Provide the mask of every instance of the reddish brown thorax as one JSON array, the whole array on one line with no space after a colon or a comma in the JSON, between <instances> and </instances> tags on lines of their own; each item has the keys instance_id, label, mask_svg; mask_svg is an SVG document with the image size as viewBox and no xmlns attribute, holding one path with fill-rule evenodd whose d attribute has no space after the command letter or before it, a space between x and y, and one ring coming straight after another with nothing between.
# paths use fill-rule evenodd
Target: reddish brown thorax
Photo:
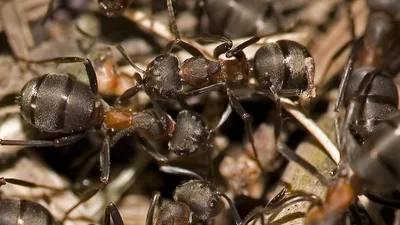
<instances>
[{"instance_id":1,"label":"reddish brown thorax","mask_svg":"<svg viewBox=\"0 0 400 225\"><path fill-rule=\"evenodd\" d=\"M226 81L235 81L247 79L249 78L249 68L247 59L243 52L242 53L238 55L236 59L228 60L219 59L218 62L220 63L221 67L221 71L218 73L212 78L214 83L216 83Z\"/></svg>"},{"instance_id":2,"label":"reddish brown thorax","mask_svg":"<svg viewBox=\"0 0 400 225\"><path fill-rule=\"evenodd\" d=\"M125 108L110 108L109 110L105 112L104 119L104 123L107 129L118 130L126 129L127 128L131 126L133 122L133 117L134 113L130 110Z\"/></svg>"}]
</instances>

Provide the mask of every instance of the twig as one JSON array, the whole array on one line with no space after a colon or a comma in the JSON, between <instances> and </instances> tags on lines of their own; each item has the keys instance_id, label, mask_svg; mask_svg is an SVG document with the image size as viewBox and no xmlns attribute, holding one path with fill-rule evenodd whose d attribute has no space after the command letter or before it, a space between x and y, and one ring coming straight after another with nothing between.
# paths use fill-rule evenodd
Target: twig
<instances>
[{"instance_id":1,"label":"twig","mask_svg":"<svg viewBox=\"0 0 400 225\"><path fill-rule=\"evenodd\" d=\"M11 105L13 106L8 106L0 108L0 118L5 116L9 114L11 114L18 113L19 111L19 106L15 105Z\"/></svg>"},{"instance_id":2,"label":"twig","mask_svg":"<svg viewBox=\"0 0 400 225\"><path fill-rule=\"evenodd\" d=\"M340 161L340 154L338 150L327 135L310 119L306 117L303 113L298 110L294 102L293 102L289 99L285 98L281 98L281 103L284 109L290 113L293 116L312 134L324 148L330 156L334 161L337 165Z\"/></svg>"}]
</instances>

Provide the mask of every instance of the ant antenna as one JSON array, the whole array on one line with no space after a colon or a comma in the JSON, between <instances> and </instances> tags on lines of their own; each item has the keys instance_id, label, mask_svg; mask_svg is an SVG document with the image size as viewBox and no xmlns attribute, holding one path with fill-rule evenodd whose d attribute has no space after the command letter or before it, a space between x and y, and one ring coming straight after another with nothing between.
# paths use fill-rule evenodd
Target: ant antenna
<instances>
[{"instance_id":1,"label":"ant antenna","mask_svg":"<svg viewBox=\"0 0 400 225\"><path fill-rule=\"evenodd\" d=\"M231 199L225 194L218 191L215 194L219 196L222 196L228 203L230 207L232 214L233 217L235 221L236 225L242 225L244 224L238 213L237 209Z\"/></svg>"},{"instance_id":2,"label":"ant antenna","mask_svg":"<svg viewBox=\"0 0 400 225\"><path fill-rule=\"evenodd\" d=\"M175 37L175 39L181 39L181 37L177 27L176 20L173 7L172 0L167 0L167 5L169 14L170 24L171 31L172 31Z\"/></svg>"},{"instance_id":3,"label":"ant antenna","mask_svg":"<svg viewBox=\"0 0 400 225\"><path fill-rule=\"evenodd\" d=\"M280 142L278 142L277 145L279 151L285 158L298 164L313 175L318 178L319 181L324 185L329 186L330 182L330 181L321 174L319 172L315 167L306 161L296 153L287 147L287 146Z\"/></svg>"},{"instance_id":4,"label":"ant antenna","mask_svg":"<svg viewBox=\"0 0 400 225\"><path fill-rule=\"evenodd\" d=\"M132 67L138 71L136 72L138 72L142 75L146 74L145 73L145 71L137 66L129 56L123 47L119 44L117 45L116 46L117 50L119 51Z\"/></svg>"}]
</instances>

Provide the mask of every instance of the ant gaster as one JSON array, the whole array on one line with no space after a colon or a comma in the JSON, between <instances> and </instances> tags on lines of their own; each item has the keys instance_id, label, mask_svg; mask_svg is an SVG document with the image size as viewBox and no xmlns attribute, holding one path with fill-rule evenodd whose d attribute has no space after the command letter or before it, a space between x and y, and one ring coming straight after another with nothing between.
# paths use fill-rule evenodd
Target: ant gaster
<instances>
[{"instance_id":1,"label":"ant gaster","mask_svg":"<svg viewBox=\"0 0 400 225\"><path fill-rule=\"evenodd\" d=\"M59 224L49 211L41 205L32 201L28 200L19 199L13 198L5 198L0 200L0 224L5 225L17 225L21 224L30 225L55 225Z\"/></svg>"},{"instance_id":2,"label":"ant gaster","mask_svg":"<svg viewBox=\"0 0 400 225\"><path fill-rule=\"evenodd\" d=\"M394 1L367 1L372 10L367 25L363 35L359 39L355 37L354 25L350 8L348 8L352 35L353 40L345 45L336 53L331 62L343 52L349 44L353 44L349 57L339 88L338 96L335 105L335 110L337 113L342 102L348 108L349 101L357 90L367 89L362 96L358 96L361 107L354 113L351 131L363 143L380 122L388 119L393 113L397 112L398 104L398 98L397 89L392 79L400 70L400 62L397 55L400 51L399 32L398 34L399 24L387 10ZM336 120L336 124L337 135L339 135L338 120ZM370 77L368 82L363 81ZM395 6L390 9L396 9ZM340 144L340 136L338 140Z\"/></svg>"},{"instance_id":3,"label":"ant gaster","mask_svg":"<svg viewBox=\"0 0 400 225\"><path fill-rule=\"evenodd\" d=\"M191 96L218 90L222 88L227 95L232 108L238 113L245 122L246 132L252 145L254 153L257 159L251 125L251 115L246 112L233 91L236 84L248 86L248 80L254 75L260 83L256 88L257 92L268 96L277 102L278 118L276 125L276 132L279 133L281 118L281 109L278 96L298 96L302 105L308 105L311 98L315 97L314 76L314 61L305 47L293 41L283 40L261 47L257 52L254 60L254 64L250 64L242 50L261 39L258 37L254 37L238 46L232 50L232 41L226 38L217 36L204 37L204 39L224 42L214 49L214 60L207 59L201 52L189 44L181 40L176 24L171 0L167 0L167 4L170 15L170 21L175 40L169 43L166 48L167 53L159 56L149 64L145 72L135 65L121 46L116 47L134 68L144 77L139 79L139 85L127 90L119 99L123 100L134 95L143 87L150 97L154 99L175 99L179 96ZM169 53L174 45L180 45L193 56L183 62L180 69L177 57ZM194 90L184 93L183 88L184 84L192 86ZM218 59L220 55L225 53L228 58L236 57L228 60Z\"/></svg>"},{"instance_id":4,"label":"ant gaster","mask_svg":"<svg viewBox=\"0 0 400 225\"><path fill-rule=\"evenodd\" d=\"M159 169L164 172L180 175L189 176L195 178L195 179L184 182L176 187L173 194L174 201L172 201L162 206L156 220L156 225L168 224L187 225L191 224L193 218L199 219L205 221L217 216L223 210L223 205L221 197L225 199L229 203L234 220L237 225L243 224L233 203L228 196L220 192L209 182L204 180L197 174L191 171L177 167L167 166L163 166ZM115 225L123 225L122 217L114 203L110 203L106 209L104 225L110 225L110 215ZM153 216L155 208L159 201L160 193L156 192L153 196L146 220L146 225L150 225L153 224Z\"/></svg>"}]
</instances>

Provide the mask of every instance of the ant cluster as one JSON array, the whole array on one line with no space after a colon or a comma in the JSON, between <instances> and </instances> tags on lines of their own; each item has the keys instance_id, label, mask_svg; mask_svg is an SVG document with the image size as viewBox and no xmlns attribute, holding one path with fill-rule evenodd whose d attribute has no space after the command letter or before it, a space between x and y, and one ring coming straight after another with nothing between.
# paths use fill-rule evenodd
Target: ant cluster
<instances>
[{"instance_id":1,"label":"ant cluster","mask_svg":"<svg viewBox=\"0 0 400 225\"><path fill-rule=\"evenodd\" d=\"M88 83L81 82L68 73L55 72L42 74L28 81L18 95L17 101L23 120L40 133L54 134L55 139L40 138L24 140L0 139L0 145L8 146L13 145L29 147L54 147L58 149L69 146L76 146L94 133L99 134L101 143L95 154L86 150L84 159L98 157L100 162L100 185L90 185L79 201L68 209L62 218L56 218L44 207L33 200L6 197L0 199L0 224L55 224L66 223L74 209L113 185L113 170L119 166L112 153L128 139L135 148L144 150L164 176L178 175L191 178L173 186L172 200L158 208L163 190L156 190L151 199L146 218L146 225L159 224L174 224L185 225L211 221L223 214L224 200L228 203L231 218L225 219L241 225L260 220L266 225L269 216L301 202L309 202L310 206L304 216L304 224L312 225L333 224L366 224L366 216L360 210L358 195L364 195L372 201L394 209L400 208L400 202L391 196L398 188L400 172L396 147L399 142L400 116L398 112L399 99L394 77L400 70L398 55L400 49L399 36L400 5L395 1L365 1L370 11L366 28L361 36L357 38L350 0L339 1L337 9L346 7L352 38L331 58L332 62L351 47L334 106L337 148L341 156L334 177L328 178L322 175L317 168L292 150L287 136L294 128L284 126L283 101L296 100L295 109L306 118L318 97L314 81L315 67L314 59L307 47L293 40L283 39L258 45L259 41L275 35L267 35L268 19L272 19L278 35L290 32L283 13L275 7L274 2L233 0L198 0L201 14L200 28L214 34L197 37L198 41L218 43L210 54L200 45L182 37L177 25L172 0L165 0L173 37L143 70L121 43L109 45L90 56L61 57L39 60L17 57L18 62L33 65L83 63ZM244 131L250 144L251 151L240 151L239 156L245 155L244 165L236 165L235 171L246 187L251 178L242 175L257 173L263 183L271 173L265 159L265 150L257 143L267 139L274 143L269 151L275 151L288 160L299 165L316 177L327 190L326 199L306 191L294 190L288 186L268 202L264 196L268 188L261 185L264 190L258 196L262 205L243 212L239 208L235 198L239 194L231 190L217 181L216 176L225 174L214 171L214 167L230 154L218 151L218 138L222 135L224 126L236 127L230 119L234 110L244 124ZM271 137L255 138L253 134L253 116L242 102L254 101L274 103ZM98 11L113 17L124 16L135 0L98 0ZM213 126L209 119L199 108L206 107L213 93L226 100L226 107L211 110L219 113ZM111 201L104 209L103 223L119 225L126 223L115 203ZM14 178L0 178L0 186L7 184L62 192L67 190ZM117 51L122 59L134 71L133 75L125 74L112 56L111 50ZM96 44L102 41L77 25L78 33ZM52 0L42 22L52 23L51 15L55 8ZM183 62L175 50L177 46L189 55ZM141 94L148 96L148 102L140 106L136 98ZM231 38L252 36L234 45ZM256 45L256 52L250 56L246 51ZM248 191L241 190L241 194L253 197ZM200 175L205 167L207 176ZM90 176L90 172L82 172L83 176Z\"/></svg>"}]
</instances>

